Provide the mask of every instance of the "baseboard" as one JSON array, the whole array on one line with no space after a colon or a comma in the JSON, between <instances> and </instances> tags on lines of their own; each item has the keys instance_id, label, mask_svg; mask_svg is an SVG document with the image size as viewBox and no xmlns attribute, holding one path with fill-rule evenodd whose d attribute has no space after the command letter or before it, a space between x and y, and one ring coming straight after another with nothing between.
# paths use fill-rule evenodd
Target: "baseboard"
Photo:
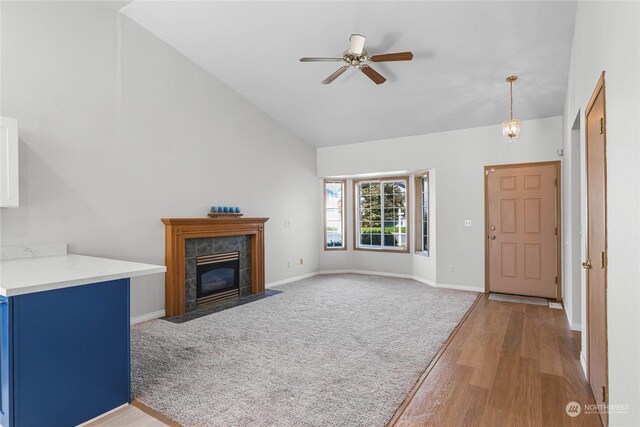
<instances>
[{"instance_id":1,"label":"baseboard","mask_svg":"<svg viewBox=\"0 0 640 427\"><path fill-rule=\"evenodd\" d=\"M571 330L577 331L581 331L583 326L579 323L573 322L571 314L568 312L571 310L568 310L566 305L563 302L563 309L565 313Z\"/></svg>"},{"instance_id":2,"label":"baseboard","mask_svg":"<svg viewBox=\"0 0 640 427\"><path fill-rule=\"evenodd\" d=\"M437 282L436 287L441 288L452 289L456 290L469 291L479 293L485 292L483 288L465 285L459 285L442 283L438 283Z\"/></svg>"},{"instance_id":3,"label":"baseboard","mask_svg":"<svg viewBox=\"0 0 640 427\"><path fill-rule=\"evenodd\" d=\"M93 418L82 423L75 427L82 427L89 424L99 420L104 417L122 408L129 406L129 403L125 403L108 411Z\"/></svg>"},{"instance_id":4,"label":"baseboard","mask_svg":"<svg viewBox=\"0 0 640 427\"><path fill-rule=\"evenodd\" d=\"M437 287L437 286L436 282L422 278L418 276L413 275L412 278L412 279L421 283L426 284L433 287Z\"/></svg>"},{"instance_id":5,"label":"baseboard","mask_svg":"<svg viewBox=\"0 0 640 427\"><path fill-rule=\"evenodd\" d=\"M572 330L572 317L565 303L563 301L562 305L570 327Z\"/></svg>"},{"instance_id":6,"label":"baseboard","mask_svg":"<svg viewBox=\"0 0 640 427\"><path fill-rule=\"evenodd\" d=\"M144 314L139 316L133 317L130 320L130 324L132 325L159 318L165 316L165 310L163 309L164 310L160 310L153 312Z\"/></svg>"},{"instance_id":7,"label":"baseboard","mask_svg":"<svg viewBox=\"0 0 640 427\"><path fill-rule=\"evenodd\" d=\"M587 366L586 357L583 351L581 351L580 354L580 362L585 378L587 378Z\"/></svg>"},{"instance_id":8,"label":"baseboard","mask_svg":"<svg viewBox=\"0 0 640 427\"><path fill-rule=\"evenodd\" d=\"M350 274L371 275L389 277L393 277L409 279L413 279L413 276L408 274L382 272L363 270L350 269L348 270L321 270L316 273L321 275L336 274Z\"/></svg>"},{"instance_id":9,"label":"baseboard","mask_svg":"<svg viewBox=\"0 0 640 427\"><path fill-rule=\"evenodd\" d=\"M309 273L288 278L277 281L266 283L265 286L267 289L296 281L301 280L315 276L320 273L316 272L311 272L313 273Z\"/></svg>"}]
</instances>

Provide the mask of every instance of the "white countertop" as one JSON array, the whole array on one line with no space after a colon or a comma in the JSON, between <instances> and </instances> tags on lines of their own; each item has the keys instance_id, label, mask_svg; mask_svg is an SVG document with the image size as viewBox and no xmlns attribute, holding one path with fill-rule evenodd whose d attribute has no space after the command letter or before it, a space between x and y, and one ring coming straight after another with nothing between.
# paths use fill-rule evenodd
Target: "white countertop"
<instances>
[{"instance_id":1,"label":"white countertop","mask_svg":"<svg viewBox=\"0 0 640 427\"><path fill-rule=\"evenodd\" d=\"M19 295L119 279L166 272L165 266L138 263L72 254L53 256L41 256L28 258L4 260L0 261L0 295L9 297Z\"/></svg>"}]
</instances>

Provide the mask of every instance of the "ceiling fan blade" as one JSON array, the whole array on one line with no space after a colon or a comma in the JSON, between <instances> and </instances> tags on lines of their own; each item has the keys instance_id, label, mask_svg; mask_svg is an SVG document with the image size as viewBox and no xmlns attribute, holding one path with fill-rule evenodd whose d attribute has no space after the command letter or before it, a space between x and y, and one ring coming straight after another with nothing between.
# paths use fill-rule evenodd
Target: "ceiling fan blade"
<instances>
[{"instance_id":1,"label":"ceiling fan blade","mask_svg":"<svg viewBox=\"0 0 640 427\"><path fill-rule=\"evenodd\" d=\"M329 84L332 82L349 68L349 67L345 65L337 70L320 83L325 84Z\"/></svg>"},{"instance_id":2,"label":"ceiling fan blade","mask_svg":"<svg viewBox=\"0 0 640 427\"><path fill-rule=\"evenodd\" d=\"M343 60L343 58L338 58L318 57L304 57L299 59L300 62L338 62Z\"/></svg>"},{"instance_id":3,"label":"ceiling fan blade","mask_svg":"<svg viewBox=\"0 0 640 427\"><path fill-rule=\"evenodd\" d=\"M384 83L387 79L377 72L372 68L366 65L361 68L361 71L375 83L378 85Z\"/></svg>"},{"instance_id":4,"label":"ceiling fan blade","mask_svg":"<svg viewBox=\"0 0 640 427\"><path fill-rule=\"evenodd\" d=\"M378 55L374 55L370 57L370 61L374 62L397 61L407 61L413 59L413 54L410 52L400 52L396 53L391 53Z\"/></svg>"},{"instance_id":5,"label":"ceiling fan blade","mask_svg":"<svg viewBox=\"0 0 640 427\"><path fill-rule=\"evenodd\" d=\"M364 44L366 39L365 37L359 34L352 34L350 37L350 52L357 55L361 55L364 48Z\"/></svg>"}]
</instances>

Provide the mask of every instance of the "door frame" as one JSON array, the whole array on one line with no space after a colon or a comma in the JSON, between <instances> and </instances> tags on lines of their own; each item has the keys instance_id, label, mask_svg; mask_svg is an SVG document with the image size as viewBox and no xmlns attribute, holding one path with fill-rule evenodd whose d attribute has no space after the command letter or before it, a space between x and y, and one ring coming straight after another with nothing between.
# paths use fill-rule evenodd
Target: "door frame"
<instances>
[{"instance_id":1,"label":"door frame","mask_svg":"<svg viewBox=\"0 0 640 427\"><path fill-rule=\"evenodd\" d=\"M483 234L485 250L485 293L490 293L489 284L490 275L489 272L489 242L487 236L487 231L489 227L489 222L488 175L488 171L492 169L504 169L519 168L537 166L547 166L551 165L555 166L556 172L556 222L558 231L556 236L557 258L556 262L557 268L556 301L562 301L562 247L561 243L562 239L561 192L561 187L562 183L561 176L561 161L544 161L542 162L536 162L509 164L493 165L484 166L484 208L485 228Z\"/></svg>"},{"instance_id":2,"label":"door frame","mask_svg":"<svg viewBox=\"0 0 640 427\"><path fill-rule=\"evenodd\" d=\"M589 222L589 207L588 196L589 190L588 179L589 175L588 162L589 145L588 140L589 134L587 130L588 123L587 122L588 115L591 110L600 91L602 91L604 104L603 109L604 123L603 121L604 133L604 167L603 171L604 179L604 225L605 223L604 236L605 262L606 267L604 273L604 287L605 351L607 363L605 372L606 384L606 390L607 396L609 391L609 374L608 363L609 359L608 350L608 324L607 301L608 277L608 229L607 187L607 140L606 127L607 123L606 114L606 96L605 71L602 71L600 76L585 110L584 116L585 136L585 154L586 206L586 223L585 225L586 237L585 241L587 258L590 259L589 246L589 234L588 230ZM591 369L590 360L590 340L591 332L589 328L590 301L589 294L590 287L588 270L585 279L586 290L585 294L586 302L586 374L587 380L590 384Z\"/></svg>"}]
</instances>

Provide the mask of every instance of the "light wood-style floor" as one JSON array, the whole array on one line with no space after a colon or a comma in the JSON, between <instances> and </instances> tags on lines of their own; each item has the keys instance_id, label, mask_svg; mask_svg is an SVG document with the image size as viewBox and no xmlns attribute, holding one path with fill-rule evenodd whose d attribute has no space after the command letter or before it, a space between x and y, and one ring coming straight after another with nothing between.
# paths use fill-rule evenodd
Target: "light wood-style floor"
<instances>
[{"instance_id":1,"label":"light wood-style floor","mask_svg":"<svg viewBox=\"0 0 640 427\"><path fill-rule=\"evenodd\" d=\"M91 422L83 425L83 427L167 427L167 424L144 412L140 409L132 405L128 405Z\"/></svg>"},{"instance_id":2,"label":"light wood-style floor","mask_svg":"<svg viewBox=\"0 0 640 427\"><path fill-rule=\"evenodd\" d=\"M492 301L482 294L446 347L418 383L391 421L392 426L601 426L597 414L581 414L574 418L567 416L565 409L568 402L575 401L582 405L595 403L579 363L580 333L570 330L564 311L541 306Z\"/></svg>"}]
</instances>

